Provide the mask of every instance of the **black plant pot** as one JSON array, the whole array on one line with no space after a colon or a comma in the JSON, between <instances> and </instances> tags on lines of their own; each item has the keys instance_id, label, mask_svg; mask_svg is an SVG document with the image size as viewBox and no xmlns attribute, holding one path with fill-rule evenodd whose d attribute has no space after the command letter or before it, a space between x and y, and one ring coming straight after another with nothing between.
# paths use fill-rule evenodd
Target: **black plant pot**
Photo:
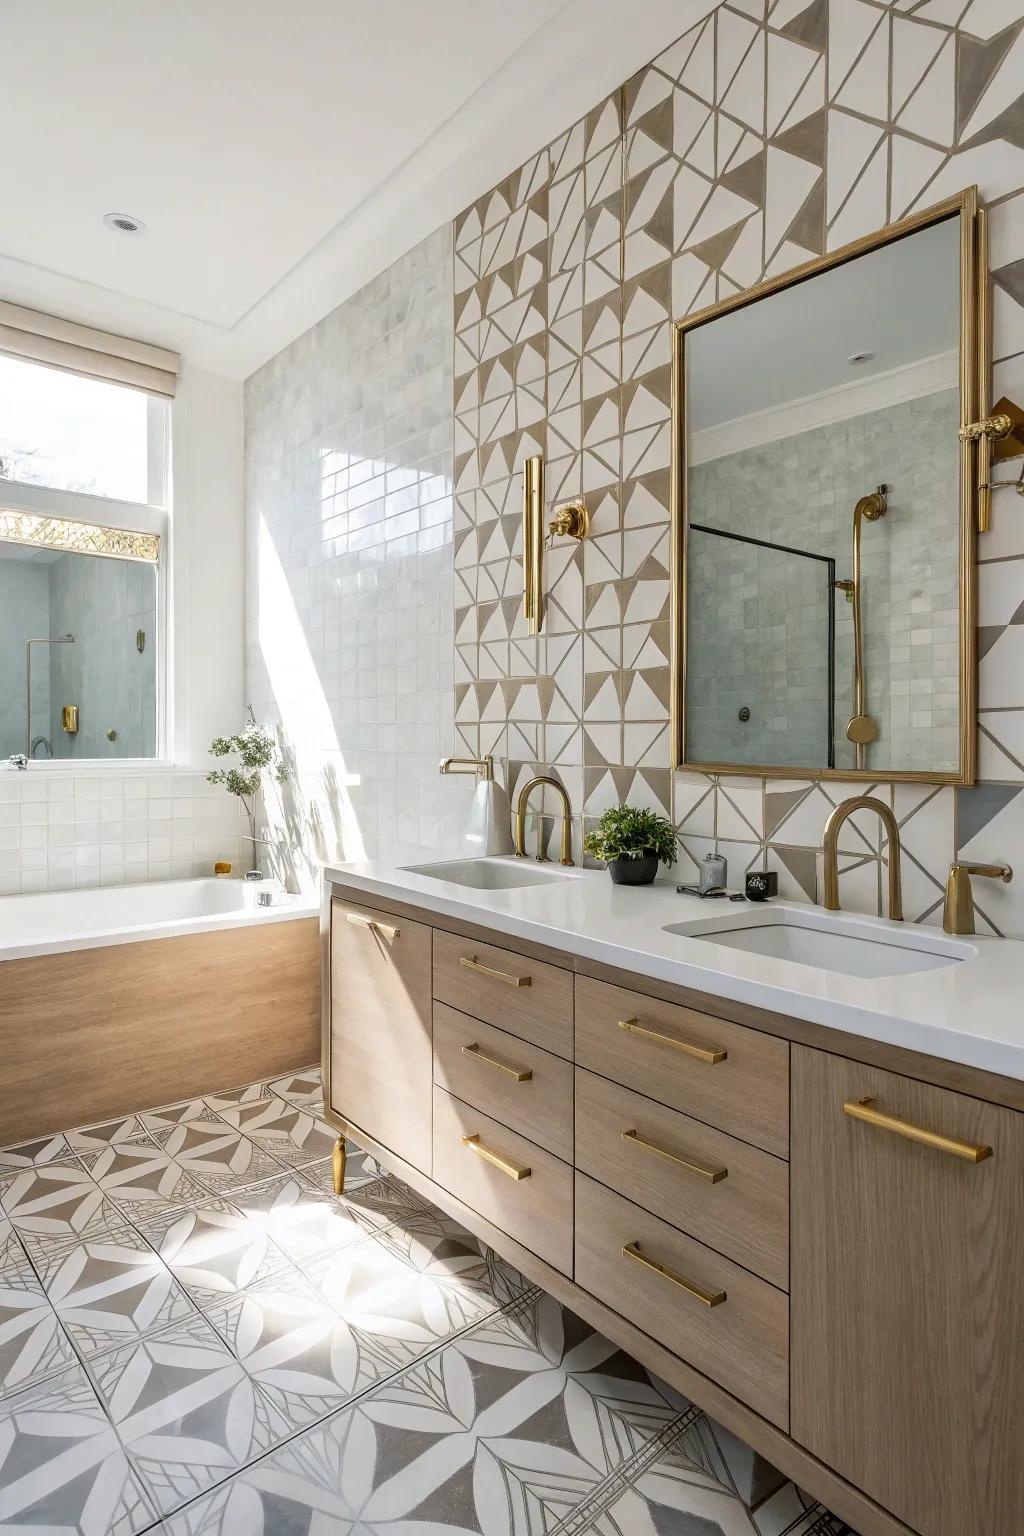
<instances>
[{"instance_id":1,"label":"black plant pot","mask_svg":"<svg viewBox=\"0 0 1024 1536\"><path fill-rule=\"evenodd\" d=\"M636 859L620 858L610 861L607 867L613 883L628 885L646 885L654 882L657 873L659 860L657 854L648 854Z\"/></svg>"}]
</instances>

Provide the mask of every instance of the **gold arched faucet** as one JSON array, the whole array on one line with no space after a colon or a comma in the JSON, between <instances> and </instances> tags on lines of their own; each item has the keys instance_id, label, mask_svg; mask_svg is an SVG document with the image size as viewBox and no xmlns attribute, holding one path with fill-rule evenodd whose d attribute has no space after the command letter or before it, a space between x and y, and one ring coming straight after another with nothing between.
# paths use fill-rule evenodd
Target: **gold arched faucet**
<instances>
[{"instance_id":1,"label":"gold arched faucet","mask_svg":"<svg viewBox=\"0 0 1024 1536\"><path fill-rule=\"evenodd\" d=\"M561 801L562 807L561 845L560 862L564 867L574 865L571 850L571 806L566 790L555 778L544 775L538 775L531 779L523 788L518 798L515 819L514 843L516 857L525 857L525 838L526 816L530 798L534 790L541 786L548 786L555 790ZM537 861L545 861L544 848L543 816L540 817L538 829Z\"/></svg>"},{"instance_id":2,"label":"gold arched faucet","mask_svg":"<svg viewBox=\"0 0 1024 1536\"><path fill-rule=\"evenodd\" d=\"M822 845L824 857L824 908L830 911L839 911L838 836L845 821L858 810L868 810L877 814L886 830L889 842L888 877L888 917L893 921L903 920L901 880L901 843L897 821L891 809L875 797L864 795L845 800L830 815L825 826Z\"/></svg>"}]
</instances>

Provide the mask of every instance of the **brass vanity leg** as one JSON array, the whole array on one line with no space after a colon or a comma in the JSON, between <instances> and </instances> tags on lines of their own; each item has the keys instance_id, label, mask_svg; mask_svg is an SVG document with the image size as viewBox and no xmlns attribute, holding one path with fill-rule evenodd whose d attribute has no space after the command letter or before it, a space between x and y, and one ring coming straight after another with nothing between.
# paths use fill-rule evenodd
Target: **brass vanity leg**
<instances>
[{"instance_id":1,"label":"brass vanity leg","mask_svg":"<svg viewBox=\"0 0 1024 1536\"><path fill-rule=\"evenodd\" d=\"M344 1192L344 1186L346 1163L346 1155L345 1138L342 1134L337 1140L332 1153L332 1167L334 1191L338 1196Z\"/></svg>"}]
</instances>

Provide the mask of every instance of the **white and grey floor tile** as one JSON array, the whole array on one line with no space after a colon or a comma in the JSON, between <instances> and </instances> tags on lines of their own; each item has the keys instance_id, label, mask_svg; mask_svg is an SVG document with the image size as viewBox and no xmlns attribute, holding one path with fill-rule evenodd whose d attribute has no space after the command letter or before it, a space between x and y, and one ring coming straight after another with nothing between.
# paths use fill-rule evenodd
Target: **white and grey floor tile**
<instances>
[{"instance_id":1,"label":"white and grey floor tile","mask_svg":"<svg viewBox=\"0 0 1024 1536\"><path fill-rule=\"evenodd\" d=\"M132 1221L195 1204L206 1198L210 1192L191 1172L147 1136L142 1140L110 1146L102 1151L81 1153L78 1158L103 1192Z\"/></svg>"},{"instance_id":2,"label":"white and grey floor tile","mask_svg":"<svg viewBox=\"0 0 1024 1536\"><path fill-rule=\"evenodd\" d=\"M146 1130L155 1136L160 1132L191 1121L207 1121L220 1122L220 1117L202 1097L182 1101L145 1112L139 1117Z\"/></svg>"},{"instance_id":3,"label":"white and grey floor tile","mask_svg":"<svg viewBox=\"0 0 1024 1536\"><path fill-rule=\"evenodd\" d=\"M0 1183L0 1201L7 1216L31 1255L31 1237L84 1237L102 1231L111 1231L123 1225L125 1219L118 1206L106 1196L89 1172L76 1158L61 1162L49 1163L18 1172Z\"/></svg>"},{"instance_id":4,"label":"white and grey floor tile","mask_svg":"<svg viewBox=\"0 0 1024 1536\"><path fill-rule=\"evenodd\" d=\"M25 1257L21 1263L0 1267L0 1398L5 1396L33 1381L37 1381L75 1362L75 1356L54 1309L33 1269Z\"/></svg>"},{"instance_id":5,"label":"white and grey floor tile","mask_svg":"<svg viewBox=\"0 0 1024 1536\"><path fill-rule=\"evenodd\" d=\"M190 1120L154 1133L165 1152L211 1191L225 1194L283 1172L285 1165L264 1148L219 1117L213 1120Z\"/></svg>"},{"instance_id":6,"label":"white and grey floor tile","mask_svg":"<svg viewBox=\"0 0 1024 1536\"><path fill-rule=\"evenodd\" d=\"M95 1151L146 1137L147 1129L138 1115L128 1115L68 1132L67 1141L70 1149L76 1153Z\"/></svg>"},{"instance_id":7,"label":"white and grey floor tile","mask_svg":"<svg viewBox=\"0 0 1024 1536\"><path fill-rule=\"evenodd\" d=\"M0 1175L9 1170L19 1170L62 1160L67 1160L71 1150L63 1133L37 1138L0 1149Z\"/></svg>"},{"instance_id":8,"label":"white and grey floor tile","mask_svg":"<svg viewBox=\"0 0 1024 1536\"><path fill-rule=\"evenodd\" d=\"M0 1401L0 1531L15 1533L58 1533L62 1536L135 1536L152 1526L158 1514L127 1456L81 1365L74 1363L65 1370Z\"/></svg>"},{"instance_id":9,"label":"white and grey floor tile","mask_svg":"<svg viewBox=\"0 0 1024 1536\"><path fill-rule=\"evenodd\" d=\"M140 1224L140 1230L199 1307L217 1303L289 1266L287 1256L259 1226L255 1226L224 1198L212 1199L191 1210L171 1214Z\"/></svg>"},{"instance_id":10,"label":"white and grey floor tile","mask_svg":"<svg viewBox=\"0 0 1024 1536\"><path fill-rule=\"evenodd\" d=\"M161 1258L135 1229L127 1224L121 1231L83 1240L59 1238L36 1242L33 1260L40 1282L76 1349L84 1360L196 1313L193 1304Z\"/></svg>"},{"instance_id":11,"label":"white and grey floor tile","mask_svg":"<svg viewBox=\"0 0 1024 1536\"><path fill-rule=\"evenodd\" d=\"M291 1261L300 1262L330 1255L378 1230L393 1219L388 1209L354 1198L342 1200L309 1186L293 1172L289 1171L233 1194L229 1200L252 1228L264 1231ZM394 1206L395 1216L407 1208Z\"/></svg>"},{"instance_id":12,"label":"white and grey floor tile","mask_svg":"<svg viewBox=\"0 0 1024 1536\"><path fill-rule=\"evenodd\" d=\"M283 1162L296 1166L317 1161L330 1155L337 1138L330 1128L309 1111L274 1095L268 1098L241 1101L232 1106L215 1101L217 1109L227 1122Z\"/></svg>"},{"instance_id":13,"label":"white and grey floor tile","mask_svg":"<svg viewBox=\"0 0 1024 1536\"><path fill-rule=\"evenodd\" d=\"M241 1366L205 1319L192 1316L128 1345L92 1359L89 1368L94 1385L135 1470L160 1511L167 1514L285 1440L294 1429Z\"/></svg>"},{"instance_id":14,"label":"white and grey floor tile","mask_svg":"<svg viewBox=\"0 0 1024 1536\"><path fill-rule=\"evenodd\" d=\"M775 1477L750 1452L354 1145L348 1148L345 1196L333 1193L333 1132L322 1120L319 1073L310 1069L0 1150L0 1531L125 1536L366 1536L388 1530L490 1536L851 1536L842 1525L788 1483L774 1493Z\"/></svg>"}]
</instances>

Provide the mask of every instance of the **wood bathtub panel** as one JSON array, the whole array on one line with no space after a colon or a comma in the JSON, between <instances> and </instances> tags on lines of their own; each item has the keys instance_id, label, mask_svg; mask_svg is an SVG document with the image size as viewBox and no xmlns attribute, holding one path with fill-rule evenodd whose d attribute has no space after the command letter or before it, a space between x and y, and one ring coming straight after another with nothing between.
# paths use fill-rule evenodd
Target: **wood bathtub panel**
<instances>
[{"instance_id":1,"label":"wood bathtub panel","mask_svg":"<svg viewBox=\"0 0 1024 1536\"><path fill-rule=\"evenodd\" d=\"M308 918L0 962L0 1145L280 1074L318 1060L320 1042L320 963L318 919Z\"/></svg>"}]
</instances>

